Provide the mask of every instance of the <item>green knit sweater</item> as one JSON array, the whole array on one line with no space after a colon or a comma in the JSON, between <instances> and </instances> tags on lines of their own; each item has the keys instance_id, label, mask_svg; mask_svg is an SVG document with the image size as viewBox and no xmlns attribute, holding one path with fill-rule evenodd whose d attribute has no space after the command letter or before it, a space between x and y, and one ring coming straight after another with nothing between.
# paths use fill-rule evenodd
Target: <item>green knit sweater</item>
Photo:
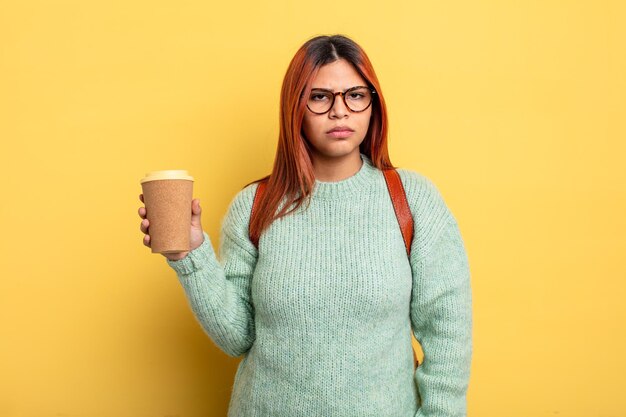
<instances>
[{"instance_id":1,"label":"green knit sweater","mask_svg":"<svg viewBox=\"0 0 626 417\"><path fill-rule=\"evenodd\" d=\"M257 184L249 185L235 195L222 222L218 260L208 235L204 233L205 242L182 260L166 262L176 271L196 318L213 342L230 356L244 355L237 369L228 412L228 417L359 417L465 417L472 350L472 301L468 260L457 222L434 184L427 177L410 170L398 168L415 223L410 259L407 254L383 174L363 153L363 165L355 175L337 182L317 181L309 208L305 203L296 212L273 222L260 238L258 251L248 238L248 224ZM411 330L423 348L425 359L414 372L411 339Z\"/></svg>"}]
</instances>

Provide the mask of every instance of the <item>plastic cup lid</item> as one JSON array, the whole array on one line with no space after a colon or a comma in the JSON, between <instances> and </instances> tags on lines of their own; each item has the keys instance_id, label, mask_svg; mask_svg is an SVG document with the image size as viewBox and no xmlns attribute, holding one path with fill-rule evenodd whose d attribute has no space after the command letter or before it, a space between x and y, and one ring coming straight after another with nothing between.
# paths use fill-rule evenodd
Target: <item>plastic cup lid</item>
<instances>
[{"instance_id":1,"label":"plastic cup lid","mask_svg":"<svg viewBox=\"0 0 626 417\"><path fill-rule=\"evenodd\" d=\"M144 178L139 183L144 183L149 181L162 180L185 180L194 181L193 177L189 175L188 170L162 170L158 171L148 172Z\"/></svg>"}]
</instances>

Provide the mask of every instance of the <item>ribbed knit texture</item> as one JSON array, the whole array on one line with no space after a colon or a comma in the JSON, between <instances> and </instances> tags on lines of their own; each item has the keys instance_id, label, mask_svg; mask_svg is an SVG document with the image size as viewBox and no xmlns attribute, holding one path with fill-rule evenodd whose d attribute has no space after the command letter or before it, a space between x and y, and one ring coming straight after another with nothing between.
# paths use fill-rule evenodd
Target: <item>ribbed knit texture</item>
<instances>
[{"instance_id":1,"label":"ribbed knit texture","mask_svg":"<svg viewBox=\"0 0 626 417\"><path fill-rule=\"evenodd\" d=\"M214 343L230 356L244 355L237 369L228 412L228 417L365 417L466 417L466 400L472 352L472 301L468 260L458 225L434 184L427 177L407 169L398 169L415 223L411 254L409 260L383 175L363 153L363 165L355 175L337 182L316 182L310 207L303 205L297 212L273 222L260 237L258 252L248 238L248 224L257 183L248 186L235 195L222 222L218 260L208 235L204 233L205 242L182 260L166 262L175 270L197 319ZM425 359L414 373L410 328L424 349Z\"/></svg>"}]
</instances>

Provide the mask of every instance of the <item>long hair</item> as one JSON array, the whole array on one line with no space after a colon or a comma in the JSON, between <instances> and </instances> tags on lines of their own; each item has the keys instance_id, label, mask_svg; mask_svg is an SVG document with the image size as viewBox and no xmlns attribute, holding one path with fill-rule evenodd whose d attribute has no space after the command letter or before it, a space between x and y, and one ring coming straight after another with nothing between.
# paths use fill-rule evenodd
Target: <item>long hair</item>
<instances>
[{"instance_id":1,"label":"long hair","mask_svg":"<svg viewBox=\"0 0 626 417\"><path fill-rule=\"evenodd\" d=\"M302 45L290 62L283 81L280 99L280 122L278 146L271 174L247 184L243 187L266 180L267 186L254 217L249 225L250 234L258 241L263 232L273 221L291 213L300 207L305 200L309 201L316 181L310 151L302 133L302 125L306 107L306 97L310 95L312 81L322 66L341 59L347 60L376 92L373 96L372 111L367 133L360 146L360 152L368 156L375 167L381 170L395 168L390 162L387 146L387 137L388 121L385 103L379 82L369 58L361 47L348 37L342 35L320 36L312 38ZM277 212L281 203L283 207Z\"/></svg>"}]
</instances>

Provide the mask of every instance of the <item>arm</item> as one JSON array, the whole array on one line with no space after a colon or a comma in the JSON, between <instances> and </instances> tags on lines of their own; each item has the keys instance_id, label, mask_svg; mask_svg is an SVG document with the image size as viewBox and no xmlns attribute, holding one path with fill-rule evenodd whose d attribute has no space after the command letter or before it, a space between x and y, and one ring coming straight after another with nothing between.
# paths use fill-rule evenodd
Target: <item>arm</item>
<instances>
[{"instance_id":1,"label":"arm","mask_svg":"<svg viewBox=\"0 0 626 417\"><path fill-rule=\"evenodd\" d=\"M450 214L422 253L412 257L411 262L414 276L410 314L413 331L424 352L424 362L415 370L415 379L421 400L421 406L414 417L463 417L467 415L466 393L468 389L472 351L472 300L468 260L461 235L455 218Z\"/></svg>"},{"instance_id":2,"label":"arm","mask_svg":"<svg viewBox=\"0 0 626 417\"><path fill-rule=\"evenodd\" d=\"M248 229L249 215L256 185L247 187L236 195L223 221L221 231L220 262L217 258L208 235L204 231L204 241L201 246L193 250L182 260L166 262L175 270L182 285L194 314L205 331L217 346L230 356L236 357L248 351L255 339L254 314L250 294L250 285L257 259L257 250L248 238Z\"/></svg>"}]
</instances>

